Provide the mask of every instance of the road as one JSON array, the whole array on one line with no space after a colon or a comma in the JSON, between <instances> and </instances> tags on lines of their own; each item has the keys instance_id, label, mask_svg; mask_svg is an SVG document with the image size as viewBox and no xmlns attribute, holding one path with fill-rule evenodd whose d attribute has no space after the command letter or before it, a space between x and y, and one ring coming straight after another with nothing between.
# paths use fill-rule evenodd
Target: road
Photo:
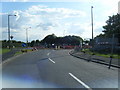
<instances>
[{"instance_id":1,"label":"road","mask_svg":"<svg viewBox=\"0 0 120 90\"><path fill-rule=\"evenodd\" d=\"M61 50L43 49L45 50L40 50L24 54L20 56L13 58L7 62L3 64L2 73L2 84L3 88L88 88L86 89L92 90L92 88L118 88L118 70L117 68L113 68L109 69L104 65L91 62L88 62L84 60L76 58L70 55L69 54L70 50Z\"/></svg>"}]
</instances>

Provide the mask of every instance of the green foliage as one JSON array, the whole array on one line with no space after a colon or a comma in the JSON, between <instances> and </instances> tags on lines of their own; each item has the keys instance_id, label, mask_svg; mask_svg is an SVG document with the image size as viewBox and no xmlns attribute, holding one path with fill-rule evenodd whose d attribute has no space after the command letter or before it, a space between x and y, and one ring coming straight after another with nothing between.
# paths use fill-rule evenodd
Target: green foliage
<instances>
[{"instance_id":1,"label":"green foliage","mask_svg":"<svg viewBox=\"0 0 120 90\"><path fill-rule=\"evenodd\" d=\"M83 41L83 39L82 38L78 36L73 36L75 35L71 36L71 35L63 37L58 37L54 34L50 34L52 35L47 35L44 39L40 41L38 40L34 40L29 43L28 42L28 46L32 46L31 47L43 45L47 46L51 46L52 44L57 45L79 45L81 40ZM22 43L24 43L24 42L12 40L10 44L12 46L18 47L22 47ZM2 43L2 47L5 48L9 45L9 42L7 40L3 40Z\"/></svg>"},{"instance_id":2,"label":"green foliage","mask_svg":"<svg viewBox=\"0 0 120 90\"><path fill-rule=\"evenodd\" d=\"M16 56L22 54L22 52L20 51L17 52L13 55Z\"/></svg>"},{"instance_id":3,"label":"green foliage","mask_svg":"<svg viewBox=\"0 0 120 90\"><path fill-rule=\"evenodd\" d=\"M83 49L82 52L85 52L87 54L93 55L93 53L97 56L100 56L108 58L112 55L110 53L106 54L103 54L98 52L92 52L91 50L87 49ZM120 59L120 55L116 54L113 54L113 58L118 59Z\"/></svg>"},{"instance_id":4,"label":"green foliage","mask_svg":"<svg viewBox=\"0 0 120 90\"><path fill-rule=\"evenodd\" d=\"M55 36L57 35L51 34L53 35L49 35L44 38L41 42L41 43L45 43L50 45L54 44L58 45L62 45L64 44L67 45L65 44L70 45L79 45L81 40L82 40L82 38L78 36L72 36L68 35L70 36L60 37Z\"/></svg>"},{"instance_id":5,"label":"green foliage","mask_svg":"<svg viewBox=\"0 0 120 90\"><path fill-rule=\"evenodd\" d=\"M13 46L18 47L22 47L22 43L24 42L19 41L11 40L10 44L11 48ZM7 47L9 44L10 43L6 40L2 40L1 43L2 41L2 48L7 48Z\"/></svg>"},{"instance_id":6,"label":"green foliage","mask_svg":"<svg viewBox=\"0 0 120 90\"><path fill-rule=\"evenodd\" d=\"M109 18L106 22L107 25L103 26L104 30L103 32L104 32L103 36L102 34L98 36L102 37L100 36L111 37L112 37L113 34L115 34L115 37L119 39L119 43L120 41L120 14L116 14L118 15L109 16Z\"/></svg>"},{"instance_id":7,"label":"green foliage","mask_svg":"<svg viewBox=\"0 0 120 90\"><path fill-rule=\"evenodd\" d=\"M10 51L10 49L3 48L1 49L0 50L0 54L2 54L6 53Z\"/></svg>"},{"instance_id":8,"label":"green foliage","mask_svg":"<svg viewBox=\"0 0 120 90\"><path fill-rule=\"evenodd\" d=\"M45 37L42 41L42 43L53 44L55 43L57 36L56 37L53 33L52 35L49 35Z\"/></svg>"}]
</instances>

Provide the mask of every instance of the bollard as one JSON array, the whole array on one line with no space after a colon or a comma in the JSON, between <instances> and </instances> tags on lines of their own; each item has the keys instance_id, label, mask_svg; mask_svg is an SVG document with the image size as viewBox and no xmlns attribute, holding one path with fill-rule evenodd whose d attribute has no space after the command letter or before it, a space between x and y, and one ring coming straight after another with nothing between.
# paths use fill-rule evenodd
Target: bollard
<instances>
[{"instance_id":1,"label":"bollard","mask_svg":"<svg viewBox=\"0 0 120 90\"><path fill-rule=\"evenodd\" d=\"M110 69L112 61L113 56L110 56L110 60L108 69Z\"/></svg>"}]
</instances>

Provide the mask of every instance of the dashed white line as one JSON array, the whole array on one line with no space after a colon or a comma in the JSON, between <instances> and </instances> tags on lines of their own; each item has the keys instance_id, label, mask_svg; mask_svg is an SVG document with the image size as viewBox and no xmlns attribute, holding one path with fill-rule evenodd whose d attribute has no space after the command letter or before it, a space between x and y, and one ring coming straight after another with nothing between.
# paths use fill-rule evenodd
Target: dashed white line
<instances>
[{"instance_id":1,"label":"dashed white line","mask_svg":"<svg viewBox=\"0 0 120 90\"><path fill-rule=\"evenodd\" d=\"M55 61L51 60L53 59L47 58L53 63L55 63Z\"/></svg>"},{"instance_id":2,"label":"dashed white line","mask_svg":"<svg viewBox=\"0 0 120 90\"><path fill-rule=\"evenodd\" d=\"M71 73L68 74L81 84L86 88L89 90L93 90L91 88L79 79Z\"/></svg>"},{"instance_id":3,"label":"dashed white line","mask_svg":"<svg viewBox=\"0 0 120 90\"><path fill-rule=\"evenodd\" d=\"M47 53L48 57L50 54L51 53Z\"/></svg>"}]
</instances>

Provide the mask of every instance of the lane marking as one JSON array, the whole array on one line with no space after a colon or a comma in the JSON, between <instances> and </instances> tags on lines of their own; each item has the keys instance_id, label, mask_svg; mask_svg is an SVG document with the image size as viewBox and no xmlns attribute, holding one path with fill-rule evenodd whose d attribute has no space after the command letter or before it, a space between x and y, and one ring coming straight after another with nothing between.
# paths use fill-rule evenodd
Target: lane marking
<instances>
[{"instance_id":1,"label":"lane marking","mask_svg":"<svg viewBox=\"0 0 120 90\"><path fill-rule=\"evenodd\" d=\"M51 53L47 53L47 56L51 55L49 54Z\"/></svg>"},{"instance_id":2,"label":"lane marking","mask_svg":"<svg viewBox=\"0 0 120 90\"><path fill-rule=\"evenodd\" d=\"M68 53L69 56L71 51L72 51L71 49Z\"/></svg>"},{"instance_id":3,"label":"lane marking","mask_svg":"<svg viewBox=\"0 0 120 90\"><path fill-rule=\"evenodd\" d=\"M71 73L68 74L81 84L86 88L89 90L93 90L91 88L79 79Z\"/></svg>"},{"instance_id":4,"label":"lane marking","mask_svg":"<svg viewBox=\"0 0 120 90\"><path fill-rule=\"evenodd\" d=\"M55 61L51 60L53 59L47 58L53 63L55 63Z\"/></svg>"},{"instance_id":5,"label":"lane marking","mask_svg":"<svg viewBox=\"0 0 120 90\"><path fill-rule=\"evenodd\" d=\"M68 55L70 55L70 52L68 52Z\"/></svg>"}]
</instances>

